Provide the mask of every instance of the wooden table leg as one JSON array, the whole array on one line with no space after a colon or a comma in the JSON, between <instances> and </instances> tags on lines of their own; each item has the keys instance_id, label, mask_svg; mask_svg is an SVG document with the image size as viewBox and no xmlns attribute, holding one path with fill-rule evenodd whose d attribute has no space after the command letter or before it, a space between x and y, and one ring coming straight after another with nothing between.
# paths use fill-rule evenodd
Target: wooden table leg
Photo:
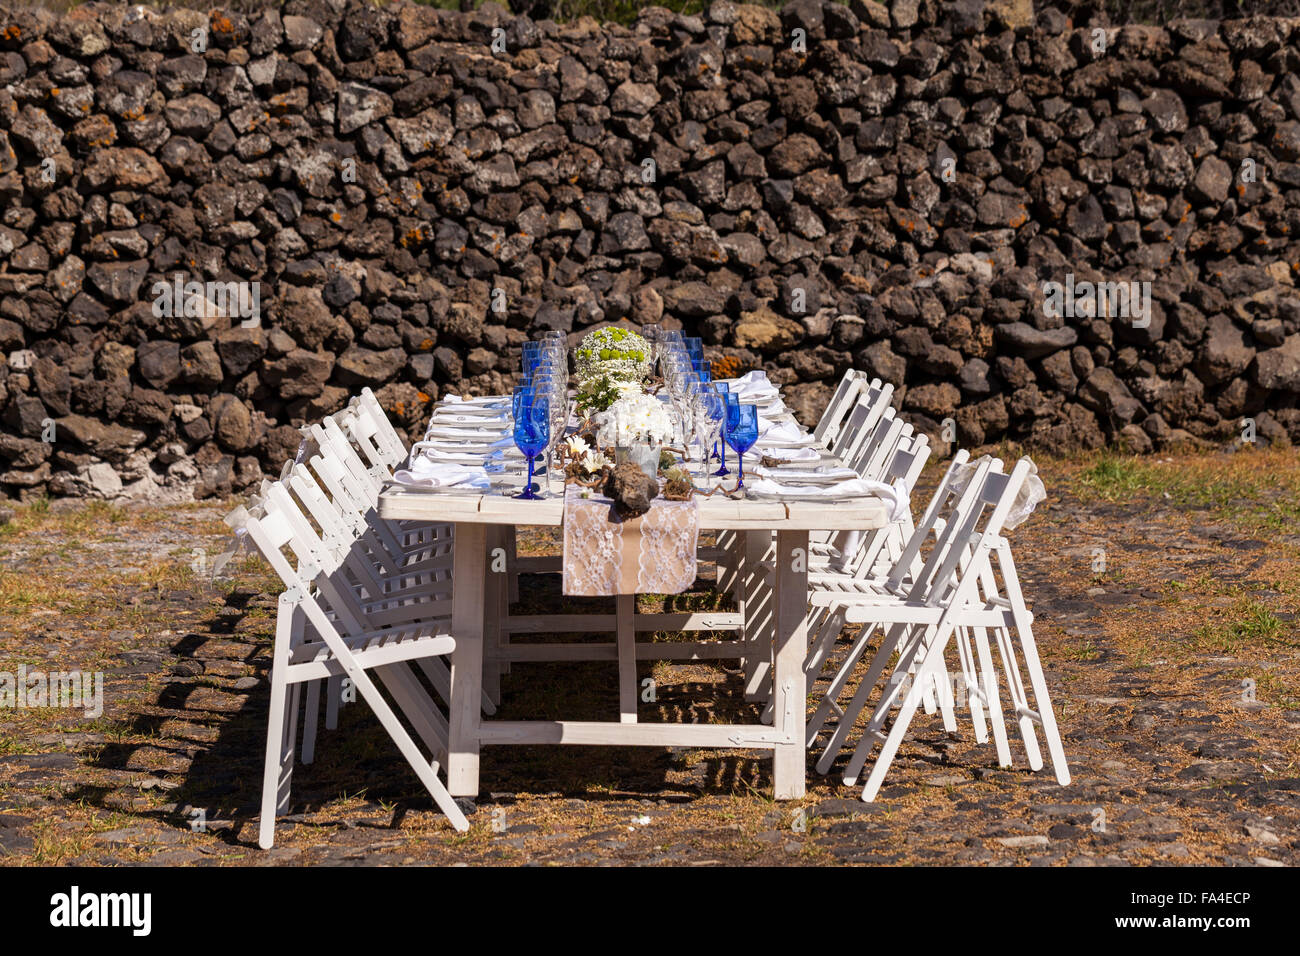
<instances>
[{"instance_id":1,"label":"wooden table leg","mask_svg":"<svg viewBox=\"0 0 1300 956\"><path fill-rule=\"evenodd\" d=\"M744 597L744 638L746 645L745 672L745 699L767 701L772 656L773 602L772 590L765 563L770 558L772 534L768 531L742 531L737 551Z\"/></svg>"},{"instance_id":2,"label":"wooden table leg","mask_svg":"<svg viewBox=\"0 0 1300 956\"><path fill-rule=\"evenodd\" d=\"M616 600L616 629L619 677L620 723L636 723L638 698L635 637L635 617L636 595L617 595Z\"/></svg>"},{"instance_id":3,"label":"wooden table leg","mask_svg":"<svg viewBox=\"0 0 1300 956\"><path fill-rule=\"evenodd\" d=\"M448 757L447 765L448 791L454 796L477 797L479 786L479 735L483 660L486 539L485 526L477 523L456 523L453 568L453 603L451 632L456 641L456 647L451 657L451 698L449 706Z\"/></svg>"},{"instance_id":4,"label":"wooden table leg","mask_svg":"<svg viewBox=\"0 0 1300 956\"><path fill-rule=\"evenodd\" d=\"M520 599L520 585L517 560L518 556L518 526L508 525L504 529L509 571L509 587L502 611L502 621L508 619L511 604L518 603ZM505 661L501 666L502 673L507 674L511 673L511 662ZM502 634L500 643L507 646L510 642L510 635L508 631Z\"/></svg>"},{"instance_id":5,"label":"wooden table leg","mask_svg":"<svg viewBox=\"0 0 1300 956\"><path fill-rule=\"evenodd\" d=\"M492 526L485 532L486 562L487 568L483 609L485 657L483 667L483 690L495 706L500 704L500 684L503 668L499 658L501 647L505 640L502 627L504 606L508 591L508 568L505 544L508 527Z\"/></svg>"},{"instance_id":6,"label":"wooden table leg","mask_svg":"<svg viewBox=\"0 0 1300 956\"><path fill-rule=\"evenodd\" d=\"M807 559L809 538L807 531L780 531L777 536L773 602L775 625L773 698L774 704L773 727L791 742L778 744L775 749L774 774L775 799L800 799L805 793L805 775L806 681L803 668L807 650Z\"/></svg>"}]
</instances>

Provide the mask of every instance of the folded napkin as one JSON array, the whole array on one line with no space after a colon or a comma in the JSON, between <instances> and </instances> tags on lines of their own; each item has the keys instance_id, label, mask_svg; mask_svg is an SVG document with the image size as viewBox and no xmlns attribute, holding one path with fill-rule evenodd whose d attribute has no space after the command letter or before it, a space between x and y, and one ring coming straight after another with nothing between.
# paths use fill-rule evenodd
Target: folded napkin
<instances>
[{"instance_id":1,"label":"folded napkin","mask_svg":"<svg viewBox=\"0 0 1300 956\"><path fill-rule=\"evenodd\" d=\"M849 468L829 468L824 471L783 467L767 468L760 463L754 465L748 470L761 477L765 476L775 480L802 481L842 482L855 479L859 477L857 472Z\"/></svg>"},{"instance_id":2,"label":"folded napkin","mask_svg":"<svg viewBox=\"0 0 1300 956\"><path fill-rule=\"evenodd\" d=\"M442 427L432 424L426 433L426 440L437 439L453 439L465 442L493 442L500 438L505 430L504 427L495 429L462 427Z\"/></svg>"},{"instance_id":3,"label":"folded napkin","mask_svg":"<svg viewBox=\"0 0 1300 956\"><path fill-rule=\"evenodd\" d=\"M794 421L775 422L761 419L757 444L761 445L777 443L796 444L807 444L810 440L810 436Z\"/></svg>"},{"instance_id":4,"label":"folded napkin","mask_svg":"<svg viewBox=\"0 0 1300 956\"><path fill-rule=\"evenodd\" d=\"M729 392L740 397L742 401L753 401L775 397L777 393L776 387L767 378L765 371L761 370L755 370L729 382Z\"/></svg>"},{"instance_id":5,"label":"folded napkin","mask_svg":"<svg viewBox=\"0 0 1300 956\"><path fill-rule=\"evenodd\" d=\"M458 488L482 490L488 490L491 486L489 477L483 468L445 462L435 461L425 455L420 455L410 462L408 468L399 469L394 472L394 480L401 484L425 488Z\"/></svg>"},{"instance_id":6,"label":"folded napkin","mask_svg":"<svg viewBox=\"0 0 1300 956\"><path fill-rule=\"evenodd\" d=\"M821 453L814 447L782 448L769 448L765 450L757 446L752 450L760 455L765 454L777 460L794 462L819 461L822 457Z\"/></svg>"},{"instance_id":7,"label":"folded napkin","mask_svg":"<svg viewBox=\"0 0 1300 956\"><path fill-rule=\"evenodd\" d=\"M457 405L500 406L509 407L509 397L500 395L473 397L466 399L454 394L446 394L440 400L438 405Z\"/></svg>"},{"instance_id":8,"label":"folded napkin","mask_svg":"<svg viewBox=\"0 0 1300 956\"><path fill-rule=\"evenodd\" d=\"M859 496L866 497L872 496L881 498L889 509L888 521L892 522L901 520L909 514L909 498L906 485L900 480L891 485L881 482L856 478L828 485L804 486L783 485L769 478L760 478L747 485L755 494L774 496L788 496L802 498Z\"/></svg>"},{"instance_id":9,"label":"folded napkin","mask_svg":"<svg viewBox=\"0 0 1300 956\"><path fill-rule=\"evenodd\" d=\"M454 425L477 425L481 427L489 427L495 423L507 423L511 417L507 409L491 409L484 407L478 409L473 413L461 413L448 409L435 411L431 417L431 425L437 424Z\"/></svg>"}]
</instances>

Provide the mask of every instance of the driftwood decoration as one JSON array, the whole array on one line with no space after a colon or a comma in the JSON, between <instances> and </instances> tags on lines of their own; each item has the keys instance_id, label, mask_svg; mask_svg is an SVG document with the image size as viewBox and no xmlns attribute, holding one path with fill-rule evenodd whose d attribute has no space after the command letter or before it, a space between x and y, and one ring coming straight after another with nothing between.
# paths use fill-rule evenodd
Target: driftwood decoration
<instances>
[{"instance_id":1,"label":"driftwood decoration","mask_svg":"<svg viewBox=\"0 0 1300 956\"><path fill-rule=\"evenodd\" d=\"M613 500L614 510L623 518L636 517L649 511L652 502L659 492L659 484L656 479L645 474L639 466L630 462L626 462L615 467L606 480L603 493Z\"/></svg>"}]
</instances>

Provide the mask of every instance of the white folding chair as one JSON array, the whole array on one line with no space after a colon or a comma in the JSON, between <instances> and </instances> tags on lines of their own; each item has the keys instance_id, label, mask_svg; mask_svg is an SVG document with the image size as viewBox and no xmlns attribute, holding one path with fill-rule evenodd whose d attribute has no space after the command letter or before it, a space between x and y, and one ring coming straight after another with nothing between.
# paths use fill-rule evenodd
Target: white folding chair
<instances>
[{"instance_id":1,"label":"white folding chair","mask_svg":"<svg viewBox=\"0 0 1300 956\"><path fill-rule=\"evenodd\" d=\"M402 463L407 457L407 450L400 436L387 417L375 395L369 387L364 387L358 397L354 401L361 424L358 432L372 441L376 451L388 465L390 469Z\"/></svg>"},{"instance_id":2,"label":"white folding chair","mask_svg":"<svg viewBox=\"0 0 1300 956\"><path fill-rule=\"evenodd\" d=\"M301 685L332 677L347 677L371 708L441 810L460 832L468 829L468 821L437 776L439 761L445 760L447 720L409 666L415 663L436 687L438 670L429 663L454 651L455 642L439 621L420 620L424 610L406 615L411 619L393 623L394 615L377 613L375 605L360 599L342 571L343 563L302 513L283 482L269 484L261 503L251 509L238 509L226 520L237 530L247 535L287 587L280 600L271 679L271 697L259 843L265 849L273 844L275 815L288 810ZM371 677L377 676L433 756L425 757ZM297 566L286 557L285 548L296 560Z\"/></svg>"},{"instance_id":3,"label":"white folding chair","mask_svg":"<svg viewBox=\"0 0 1300 956\"><path fill-rule=\"evenodd\" d=\"M308 429L309 445L304 456L314 475L316 487L323 494L326 489L342 520L349 524L361 547L365 549L390 600L450 600L453 536L451 524L401 523L384 520L377 513L378 495L388 472L383 464L364 461L335 415ZM326 728L333 729L336 725L341 683L338 679L329 681L326 708ZM496 713L495 702L484 692L481 704L488 715ZM301 468L296 475L305 489L310 476ZM342 414L345 424L352 425L352 415Z\"/></svg>"},{"instance_id":4,"label":"white folding chair","mask_svg":"<svg viewBox=\"0 0 1300 956\"><path fill-rule=\"evenodd\" d=\"M845 608L857 600L868 601L881 596L904 596L912 590L922 571L921 549L929 537L941 534L953 510L961 505L954 492L953 479L965 465L969 456L965 449L958 450L919 522L914 524L909 515L904 521L875 531L864 538L855 553L836 556L844 559L838 566L828 562L809 573L810 617L817 624L806 666L810 692L846 622ZM836 701L872 634L870 628L857 635L807 726L809 747L831 714L843 719L844 711ZM926 695L927 712L933 712L934 696ZM899 463L908 467L905 457Z\"/></svg>"},{"instance_id":5,"label":"white folding chair","mask_svg":"<svg viewBox=\"0 0 1300 956\"><path fill-rule=\"evenodd\" d=\"M973 464L974 472L956 493L950 484L946 495L957 498L918 577L904 597L890 592L931 530L938 529L938 515L927 513L882 593L851 595L818 592L813 602L844 606L847 621L869 625L827 691L831 701L843 687L845 674L865 648L865 634L876 626L888 628L867 672L841 717L817 765L818 772L827 773L890 658L897 652L898 660L844 773L845 783L853 784L877 740L883 745L862 792L864 801L874 799L913 716L925 695L935 688L944 702L945 727L950 724L951 692L944 669L944 653L955 637L978 740L984 741L982 709L987 706L1001 766L1009 766L1011 759L988 639L991 632L998 645L1003 672L1031 769L1043 767L1035 727L1042 727L1058 782L1068 784L1069 772L1031 630L1032 616L1024 605L1007 540L1001 535L1002 525L1032 465L1023 458L1008 476L995 459ZM1023 656L1036 706L1031 708L1020 669ZM1004 596L997 588L992 561L996 560L1007 590ZM895 705L899 708L888 736L881 731ZM972 634L978 651L978 669L967 638Z\"/></svg>"},{"instance_id":6,"label":"white folding chair","mask_svg":"<svg viewBox=\"0 0 1300 956\"><path fill-rule=\"evenodd\" d=\"M865 374L851 367L843 375L812 433L819 444L828 448L832 445L846 418L856 404L857 397L866 383ZM878 387L879 379L873 380L872 385Z\"/></svg>"},{"instance_id":7,"label":"white folding chair","mask_svg":"<svg viewBox=\"0 0 1300 956\"><path fill-rule=\"evenodd\" d=\"M891 522L869 532L845 531L828 533L828 541L809 545L809 591L825 585L821 581L836 581L845 574L865 576L883 563L885 573L899 555L914 529L910 512L899 521ZM878 422L878 428L889 432L882 463L877 462L875 453L868 455L876 468L872 478L893 485L901 480L910 495L928 458L930 450L927 438L891 416ZM809 691L843 629L843 614L830 607L809 607L809 651L805 663ZM763 715L765 720L773 715L770 698Z\"/></svg>"}]
</instances>

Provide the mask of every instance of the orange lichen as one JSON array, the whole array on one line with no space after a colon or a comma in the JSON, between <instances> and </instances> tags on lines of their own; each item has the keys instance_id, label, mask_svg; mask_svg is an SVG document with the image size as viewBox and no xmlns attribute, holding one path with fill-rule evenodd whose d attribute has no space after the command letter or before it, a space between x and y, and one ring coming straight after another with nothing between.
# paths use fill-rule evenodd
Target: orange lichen
<instances>
[{"instance_id":1,"label":"orange lichen","mask_svg":"<svg viewBox=\"0 0 1300 956\"><path fill-rule=\"evenodd\" d=\"M715 378L735 378L745 373L739 360L735 355L727 355L712 358L712 373Z\"/></svg>"}]
</instances>

